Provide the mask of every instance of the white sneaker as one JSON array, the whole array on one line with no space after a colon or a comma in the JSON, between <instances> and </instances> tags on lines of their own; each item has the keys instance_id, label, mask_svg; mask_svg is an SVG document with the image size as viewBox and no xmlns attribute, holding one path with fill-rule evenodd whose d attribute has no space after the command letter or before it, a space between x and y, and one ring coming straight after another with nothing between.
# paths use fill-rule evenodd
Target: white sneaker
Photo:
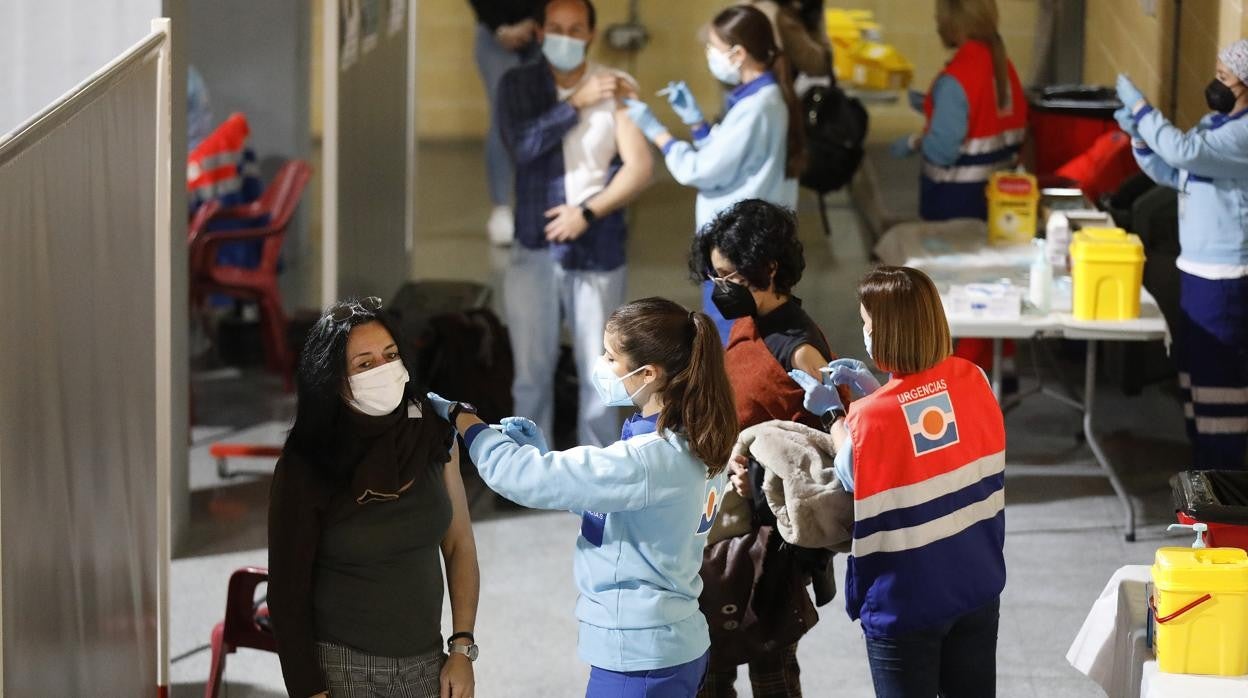
<instances>
[{"instance_id":1,"label":"white sneaker","mask_svg":"<svg viewBox=\"0 0 1248 698\"><path fill-rule=\"evenodd\" d=\"M500 246L510 245L514 238L514 219L513 212L510 206L503 205L494 207L487 224L487 230L489 239L492 244Z\"/></svg>"}]
</instances>

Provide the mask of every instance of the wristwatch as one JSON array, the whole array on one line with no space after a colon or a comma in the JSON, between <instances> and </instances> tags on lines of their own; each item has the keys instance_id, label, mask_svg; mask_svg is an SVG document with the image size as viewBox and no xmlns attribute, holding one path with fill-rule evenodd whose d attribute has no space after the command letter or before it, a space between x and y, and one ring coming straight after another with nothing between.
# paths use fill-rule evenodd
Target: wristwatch
<instances>
[{"instance_id":1,"label":"wristwatch","mask_svg":"<svg viewBox=\"0 0 1248 698\"><path fill-rule=\"evenodd\" d=\"M476 643L473 634L468 632L462 632L452 635L447 641L448 648L447 650L448 654L462 654L471 662L475 662L479 656L479 649ZM467 638L470 644L466 645L454 643L456 639Z\"/></svg>"},{"instance_id":2,"label":"wristwatch","mask_svg":"<svg viewBox=\"0 0 1248 698\"><path fill-rule=\"evenodd\" d=\"M595 213L589 208L588 204L581 204L580 208L584 219L587 224L592 225L595 221L597 217Z\"/></svg>"},{"instance_id":3,"label":"wristwatch","mask_svg":"<svg viewBox=\"0 0 1248 698\"><path fill-rule=\"evenodd\" d=\"M842 406L836 406L826 411L822 416L822 423L825 429L830 429L835 422L846 417L848 412Z\"/></svg>"},{"instance_id":4,"label":"wristwatch","mask_svg":"<svg viewBox=\"0 0 1248 698\"><path fill-rule=\"evenodd\" d=\"M461 401L453 404L448 413L448 420L454 429L458 418L461 414L470 414L474 415L478 414L478 409L470 403Z\"/></svg>"}]
</instances>

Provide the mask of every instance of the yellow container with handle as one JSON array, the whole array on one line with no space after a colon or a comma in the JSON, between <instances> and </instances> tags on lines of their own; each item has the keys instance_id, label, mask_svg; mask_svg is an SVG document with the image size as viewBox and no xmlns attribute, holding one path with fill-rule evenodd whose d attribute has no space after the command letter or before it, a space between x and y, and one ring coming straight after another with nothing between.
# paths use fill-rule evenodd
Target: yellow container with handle
<instances>
[{"instance_id":1,"label":"yellow container with handle","mask_svg":"<svg viewBox=\"0 0 1248 698\"><path fill-rule=\"evenodd\" d=\"M1073 316L1079 320L1125 320L1138 318L1140 313L1140 301L1145 254L1139 237L1120 228L1084 228L1074 234L1070 248L1073 288Z\"/></svg>"},{"instance_id":2,"label":"yellow container with handle","mask_svg":"<svg viewBox=\"0 0 1248 698\"><path fill-rule=\"evenodd\" d=\"M1152 621L1155 625L1155 649L1160 670L1167 673L1236 676L1248 674L1248 553L1239 548L1197 548L1163 547L1156 552L1152 573L1154 594L1149 600Z\"/></svg>"},{"instance_id":3,"label":"yellow container with handle","mask_svg":"<svg viewBox=\"0 0 1248 698\"><path fill-rule=\"evenodd\" d=\"M988 223L989 241L993 244L1013 244L1026 243L1035 237L1038 227L1038 204L1040 197L1038 182L1034 175L1003 171L992 174L985 190L988 206Z\"/></svg>"}]
</instances>

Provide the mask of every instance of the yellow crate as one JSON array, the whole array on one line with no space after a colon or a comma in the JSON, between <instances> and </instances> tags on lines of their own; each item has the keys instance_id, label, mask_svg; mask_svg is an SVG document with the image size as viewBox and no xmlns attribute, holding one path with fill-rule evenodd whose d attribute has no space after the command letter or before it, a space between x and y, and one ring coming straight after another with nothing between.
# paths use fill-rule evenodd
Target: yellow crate
<instances>
[{"instance_id":1,"label":"yellow crate","mask_svg":"<svg viewBox=\"0 0 1248 698\"><path fill-rule=\"evenodd\" d=\"M914 71L911 63L892 45L870 41L862 41L852 53L853 69L851 80L855 85L874 90L905 90L911 83Z\"/></svg>"},{"instance_id":2,"label":"yellow crate","mask_svg":"<svg viewBox=\"0 0 1248 698\"><path fill-rule=\"evenodd\" d=\"M1248 553L1238 548L1193 548L1163 547L1158 550L1151 570L1155 591L1150 603L1154 609L1156 629L1155 646L1160 671L1169 673L1232 676L1248 674Z\"/></svg>"},{"instance_id":3,"label":"yellow crate","mask_svg":"<svg viewBox=\"0 0 1248 698\"><path fill-rule=\"evenodd\" d=\"M1140 298L1145 257L1140 238L1119 228L1085 228L1074 234L1070 249L1073 284L1073 315L1078 320L1124 320L1138 318L1140 310Z\"/></svg>"},{"instance_id":4,"label":"yellow crate","mask_svg":"<svg viewBox=\"0 0 1248 698\"><path fill-rule=\"evenodd\" d=\"M997 172L992 175L985 190L988 206L988 223L989 241L993 244L1014 244L1023 243L1034 238L1037 231L1037 209L1040 195L1037 179L1028 173Z\"/></svg>"},{"instance_id":5,"label":"yellow crate","mask_svg":"<svg viewBox=\"0 0 1248 698\"><path fill-rule=\"evenodd\" d=\"M837 79L843 81L850 81L853 73L854 60L853 55L863 40L860 23L872 21L873 17L871 11L849 10L829 8L825 10L825 28L832 48L834 69Z\"/></svg>"}]
</instances>

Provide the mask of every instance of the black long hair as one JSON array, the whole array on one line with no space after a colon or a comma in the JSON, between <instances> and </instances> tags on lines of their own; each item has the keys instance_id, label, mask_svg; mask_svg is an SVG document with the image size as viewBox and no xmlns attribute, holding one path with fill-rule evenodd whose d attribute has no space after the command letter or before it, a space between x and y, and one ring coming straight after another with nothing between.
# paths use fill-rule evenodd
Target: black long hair
<instances>
[{"instance_id":1,"label":"black long hair","mask_svg":"<svg viewBox=\"0 0 1248 698\"><path fill-rule=\"evenodd\" d=\"M300 354L296 376L297 394L296 416L284 447L284 452L293 453L322 472L329 479L339 479L343 474L335 470L332 455L336 428L348 408L343 396L349 393L347 374L347 341L352 328L372 322L378 322L390 333L397 347L401 360L410 373L416 365L400 335L397 323L383 310L369 310L356 299L348 299L331 306L310 331ZM404 402L419 399L413 379L405 386ZM347 320L335 321L333 317L346 309L353 311Z\"/></svg>"}]
</instances>

